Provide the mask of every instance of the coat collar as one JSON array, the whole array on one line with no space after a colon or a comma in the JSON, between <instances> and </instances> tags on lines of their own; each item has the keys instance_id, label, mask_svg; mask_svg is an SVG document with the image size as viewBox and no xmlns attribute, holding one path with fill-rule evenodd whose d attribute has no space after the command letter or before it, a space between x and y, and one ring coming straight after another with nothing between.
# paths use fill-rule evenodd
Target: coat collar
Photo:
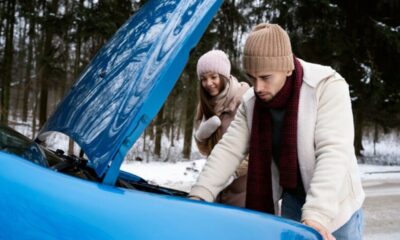
<instances>
[{"instance_id":1,"label":"coat collar","mask_svg":"<svg viewBox=\"0 0 400 240\"><path fill-rule=\"evenodd\" d=\"M312 87L315 88L321 80L325 79L335 74L337 72L329 66L325 66L317 64L307 62L301 59L298 59L300 62L303 68L303 81Z\"/></svg>"}]
</instances>

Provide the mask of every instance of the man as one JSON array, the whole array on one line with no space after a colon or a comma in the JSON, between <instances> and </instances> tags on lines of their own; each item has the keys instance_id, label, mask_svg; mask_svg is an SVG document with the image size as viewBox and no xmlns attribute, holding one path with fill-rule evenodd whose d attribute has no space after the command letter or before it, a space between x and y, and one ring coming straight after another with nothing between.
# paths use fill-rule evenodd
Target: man
<instances>
[{"instance_id":1,"label":"man","mask_svg":"<svg viewBox=\"0 0 400 240\"><path fill-rule=\"evenodd\" d=\"M350 96L347 83L339 74L329 67L309 63L293 57L289 36L279 25L266 23L256 26L245 42L243 63L245 71L252 80L254 87L247 91L234 119L223 138L212 151L204 168L189 195L194 199L213 201L245 156L249 153L249 163L246 202L246 208L279 214L278 201L282 199L281 216L299 221L316 229L327 239L362 239L363 216L361 208L365 195L362 188L353 146L354 130Z\"/></svg>"}]
</instances>

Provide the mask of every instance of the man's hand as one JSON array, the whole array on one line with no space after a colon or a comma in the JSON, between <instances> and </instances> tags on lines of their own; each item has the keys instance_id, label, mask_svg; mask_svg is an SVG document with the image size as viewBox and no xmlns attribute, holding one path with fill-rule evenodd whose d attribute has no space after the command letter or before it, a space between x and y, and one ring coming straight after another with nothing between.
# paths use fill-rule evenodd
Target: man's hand
<instances>
[{"instance_id":1,"label":"man's hand","mask_svg":"<svg viewBox=\"0 0 400 240\"><path fill-rule=\"evenodd\" d=\"M311 220L304 220L302 223L313 228L319 232L322 236L324 240L336 240L336 238L323 226L319 223L315 221Z\"/></svg>"}]
</instances>

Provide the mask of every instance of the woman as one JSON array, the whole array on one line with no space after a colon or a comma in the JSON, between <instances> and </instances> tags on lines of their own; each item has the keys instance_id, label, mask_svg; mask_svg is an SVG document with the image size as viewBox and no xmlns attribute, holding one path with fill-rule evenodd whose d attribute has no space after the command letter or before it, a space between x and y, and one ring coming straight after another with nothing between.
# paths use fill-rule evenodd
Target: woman
<instances>
[{"instance_id":1,"label":"woman","mask_svg":"<svg viewBox=\"0 0 400 240\"><path fill-rule=\"evenodd\" d=\"M242 82L239 83L237 79L230 74L231 66L230 62L226 54L220 50L211 50L200 57L197 64L197 74L200 81L199 93L200 97L200 102L197 110L196 119L196 129L195 138L199 151L204 155L208 156L227 129L234 117L237 109L241 102L242 95L249 89L249 84ZM235 173L227 183L227 187L217 196L217 201L221 203L235 206L244 207L245 205L247 170L248 161L246 159L238 168Z\"/></svg>"}]
</instances>

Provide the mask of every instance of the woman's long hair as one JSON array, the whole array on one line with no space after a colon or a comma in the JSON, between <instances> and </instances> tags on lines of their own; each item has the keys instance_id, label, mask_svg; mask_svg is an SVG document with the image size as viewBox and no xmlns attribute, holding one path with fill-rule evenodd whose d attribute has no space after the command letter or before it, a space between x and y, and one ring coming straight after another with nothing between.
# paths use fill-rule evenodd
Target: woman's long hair
<instances>
[{"instance_id":1,"label":"woman's long hair","mask_svg":"<svg viewBox=\"0 0 400 240\"><path fill-rule=\"evenodd\" d=\"M199 91L200 101L198 106L196 118L196 122L201 122L204 116L205 120L209 119L215 115L217 115L214 109L215 105L214 107L211 101L212 97L203 87L200 79L200 84ZM221 138L222 136L222 131L221 126L206 140L207 148L207 155L209 155L211 151ZM218 74L221 81L221 83L219 91L221 93L225 88L229 79L228 79L224 76L220 74Z\"/></svg>"}]
</instances>

